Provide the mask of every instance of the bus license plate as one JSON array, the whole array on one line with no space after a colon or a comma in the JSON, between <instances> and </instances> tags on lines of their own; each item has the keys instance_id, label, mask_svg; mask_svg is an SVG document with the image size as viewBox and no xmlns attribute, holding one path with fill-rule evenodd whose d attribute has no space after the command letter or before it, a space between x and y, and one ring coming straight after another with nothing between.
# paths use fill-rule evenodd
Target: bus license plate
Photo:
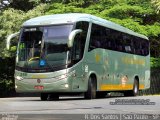
<instances>
[{"instance_id":1,"label":"bus license plate","mask_svg":"<svg viewBox=\"0 0 160 120\"><path fill-rule=\"evenodd\" d=\"M40 86L38 85L33 87L38 90L43 90L44 88L44 86Z\"/></svg>"}]
</instances>

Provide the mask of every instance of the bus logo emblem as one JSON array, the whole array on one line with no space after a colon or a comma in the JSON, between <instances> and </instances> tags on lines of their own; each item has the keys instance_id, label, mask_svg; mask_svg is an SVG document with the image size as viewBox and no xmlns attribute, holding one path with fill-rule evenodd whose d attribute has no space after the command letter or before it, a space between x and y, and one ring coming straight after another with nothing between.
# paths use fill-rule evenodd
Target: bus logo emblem
<instances>
[{"instance_id":1,"label":"bus logo emblem","mask_svg":"<svg viewBox=\"0 0 160 120\"><path fill-rule=\"evenodd\" d=\"M40 83L42 81L39 79L37 79L37 83Z\"/></svg>"}]
</instances>

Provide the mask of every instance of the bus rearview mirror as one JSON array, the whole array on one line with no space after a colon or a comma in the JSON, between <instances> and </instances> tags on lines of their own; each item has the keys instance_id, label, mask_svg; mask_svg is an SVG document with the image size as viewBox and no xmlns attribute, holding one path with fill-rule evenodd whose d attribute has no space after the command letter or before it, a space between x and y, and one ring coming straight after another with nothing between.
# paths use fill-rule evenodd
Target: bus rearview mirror
<instances>
[{"instance_id":1,"label":"bus rearview mirror","mask_svg":"<svg viewBox=\"0 0 160 120\"><path fill-rule=\"evenodd\" d=\"M10 34L7 38L6 43L6 47L8 51L10 49L10 45L11 39L12 39L17 36L18 36L20 32L15 32L17 33Z\"/></svg>"},{"instance_id":2,"label":"bus rearview mirror","mask_svg":"<svg viewBox=\"0 0 160 120\"><path fill-rule=\"evenodd\" d=\"M78 29L74 30L70 33L68 42L68 46L70 49L73 45L74 39L77 34L82 32L82 30L81 29Z\"/></svg>"}]
</instances>

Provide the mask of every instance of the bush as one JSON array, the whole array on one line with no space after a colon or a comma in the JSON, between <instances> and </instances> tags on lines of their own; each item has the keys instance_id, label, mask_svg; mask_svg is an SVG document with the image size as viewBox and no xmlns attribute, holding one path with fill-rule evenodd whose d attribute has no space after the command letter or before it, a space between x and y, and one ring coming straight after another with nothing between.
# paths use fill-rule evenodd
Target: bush
<instances>
[{"instance_id":1,"label":"bush","mask_svg":"<svg viewBox=\"0 0 160 120\"><path fill-rule=\"evenodd\" d=\"M160 58L156 58L152 57L151 57L150 61L151 59L150 63L152 68L155 68L160 67Z\"/></svg>"},{"instance_id":2,"label":"bush","mask_svg":"<svg viewBox=\"0 0 160 120\"><path fill-rule=\"evenodd\" d=\"M14 87L14 58L8 58L2 59L1 57L0 62L0 97L13 96L14 96L15 92Z\"/></svg>"}]
</instances>

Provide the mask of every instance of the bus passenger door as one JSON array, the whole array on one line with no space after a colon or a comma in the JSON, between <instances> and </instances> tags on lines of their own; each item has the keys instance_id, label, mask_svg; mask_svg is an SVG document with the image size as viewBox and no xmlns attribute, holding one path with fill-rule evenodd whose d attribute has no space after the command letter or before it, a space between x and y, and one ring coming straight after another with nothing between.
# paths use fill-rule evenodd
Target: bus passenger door
<instances>
[{"instance_id":1,"label":"bus passenger door","mask_svg":"<svg viewBox=\"0 0 160 120\"><path fill-rule=\"evenodd\" d=\"M83 89L83 84L84 80L83 76L84 78L84 64L83 64L84 62L82 61L83 55L83 44L82 44L83 42L80 37L82 35L78 34L80 35L76 35L73 45L72 52L72 64L74 64L74 67L73 67L75 71L75 76L73 82L72 81L73 90L78 91L81 89Z\"/></svg>"},{"instance_id":2,"label":"bus passenger door","mask_svg":"<svg viewBox=\"0 0 160 120\"><path fill-rule=\"evenodd\" d=\"M88 31L89 23L84 21L80 21L76 23L76 25L75 29L81 29L82 31L82 32L77 34L75 37L72 50L72 58L71 58L74 65L75 70L76 74L74 81L72 82L73 88L73 90L78 91L84 91L85 87L86 89L85 79L84 81L85 77L85 70L83 58L84 58L85 47L86 43L87 35Z\"/></svg>"}]
</instances>

